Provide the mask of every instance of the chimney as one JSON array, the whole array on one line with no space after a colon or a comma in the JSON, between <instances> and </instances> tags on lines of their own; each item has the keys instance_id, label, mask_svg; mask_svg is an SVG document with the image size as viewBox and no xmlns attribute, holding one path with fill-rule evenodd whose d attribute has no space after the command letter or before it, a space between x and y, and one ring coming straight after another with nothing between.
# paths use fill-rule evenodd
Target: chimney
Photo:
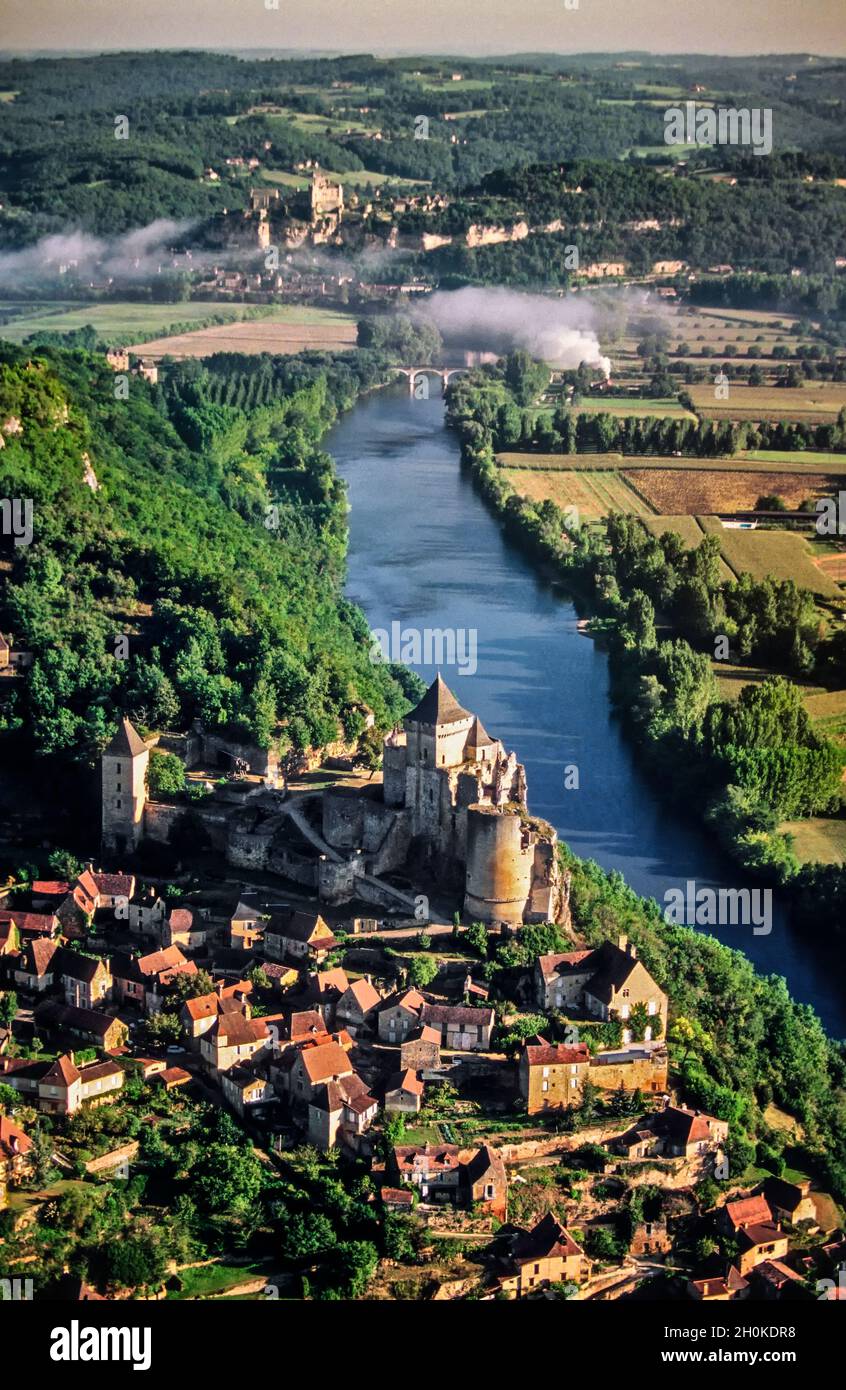
<instances>
[{"instance_id":1,"label":"chimney","mask_svg":"<svg viewBox=\"0 0 846 1390\"><path fill-rule=\"evenodd\" d=\"M628 937L624 934L620 934L618 938L618 949L627 953L628 943Z\"/></svg>"}]
</instances>

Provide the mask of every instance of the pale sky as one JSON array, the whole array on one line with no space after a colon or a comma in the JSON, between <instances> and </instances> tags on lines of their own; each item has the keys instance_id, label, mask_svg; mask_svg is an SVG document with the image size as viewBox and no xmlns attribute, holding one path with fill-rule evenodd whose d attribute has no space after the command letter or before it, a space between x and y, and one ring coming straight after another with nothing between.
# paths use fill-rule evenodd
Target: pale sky
<instances>
[{"instance_id":1,"label":"pale sky","mask_svg":"<svg viewBox=\"0 0 846 1390\"><path fill-rule=\"evenodd\" d=\"M653 0L578 0L578 8L568 9L566 0L134 0L0 0L0 50L180 48L273 48L368 52L497 54L540 51L559 52L645 50L653 52L685 52L741 54L783 52L846 54L846 3L842 0Z\"/></svg>"}]
</instances>

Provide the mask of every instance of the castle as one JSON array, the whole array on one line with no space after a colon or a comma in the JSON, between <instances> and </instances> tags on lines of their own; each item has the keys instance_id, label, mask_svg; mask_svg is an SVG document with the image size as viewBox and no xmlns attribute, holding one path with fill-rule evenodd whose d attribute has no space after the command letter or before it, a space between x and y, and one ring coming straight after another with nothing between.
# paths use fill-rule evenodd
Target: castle
<instances>
[{"instance_id":1,"label":"castle","mask_svg":"<svg viewBox=\"0 0 846 1390\"><path fill-rule=\"evenodd\" d=\"M555 829L528 814L525 769L456 698L438 675L419 703L383 742L383 781L353 786L342 784L285 798L259 784L247 787L239 805L199 807L196 813L206 823L212 844L225 851L229 865L278 874L314 892L322 902L333 905L360 900L405 913L413 912L420 896L395 884L396 875L456 898L471 918L514 928L528 922L559 921L564 908ZM126 719L103 755L103 848L135 849L145 829L159 839L144 793L147 749Z\"/></svg>"}]
</instances>

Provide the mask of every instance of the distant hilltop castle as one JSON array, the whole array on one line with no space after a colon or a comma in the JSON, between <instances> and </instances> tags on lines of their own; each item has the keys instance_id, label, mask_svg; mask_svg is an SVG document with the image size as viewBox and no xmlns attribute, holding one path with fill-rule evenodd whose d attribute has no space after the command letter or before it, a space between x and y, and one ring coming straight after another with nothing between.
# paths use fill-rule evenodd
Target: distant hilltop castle
<instances>
[{"instance_id":1,"label":"distant hilltop castle","mask_svg":"<svg viewBox=\"0 0 846 1390\"><path fill-rule=\"evenodd\" d=\"M555 829L528 814L525 769L454 696L439 674L418 704L383 742L383 783L336 786L283 799L260 783L243 785L243 795L225 805L216 800L193 811L206 828L210 844L224 851L231 866L273 872L313 891L324 903L338 905L356 900L408 913L416 907L414 891L396 886L396 874L447 894L460 892L463 910L474 919L514 928L529 922L560 921L565 912ZM185 808L158 808L146 802L147 747L126 718L102 756L103 849L119 852L136 849L144 833L162 840L163 811L183 815ZM204 739L206 756L219 738L213 735ZM268 771L252 762L253 772Z\"/></svg>"}]
</instances>

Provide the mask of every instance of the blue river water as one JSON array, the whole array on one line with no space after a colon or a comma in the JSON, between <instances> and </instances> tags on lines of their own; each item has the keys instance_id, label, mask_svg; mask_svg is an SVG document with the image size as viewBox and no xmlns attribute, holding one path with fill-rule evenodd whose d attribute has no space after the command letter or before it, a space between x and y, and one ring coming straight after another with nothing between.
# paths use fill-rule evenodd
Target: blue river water
<instances>
[{"instance_id":1,"label":"blue river water","mask_svg":"<svg viewBox=\"0 0 846 1390\"><path fill-rule=\"evenodd\" d=\"M442 667L442 674L462 704L479 715L489 732L515 751L526 767L530 810L550 821L577 854L619 871L637 892L665 903L665 890L694 881L697 887L744 887L743 877L693 819L682 820L636 766L633 750L610 711L607 655L577 628L578 615L566 595L540 577L524 556L507 541L460 466L458 440L445 428L442 398L418 400L394 389L371 394L333 428L325 443L347 485L351 509L347 594L364 609L372 628L455 629L476 634L476 670L469 644L460 666ZM721 940L745 952L759 970L785 975L794 997L815 1007L830 1034L846 1037L846 966L834 940L823 933L799 936L774 891L772 932L754 936L751 926L709 927ZM425 679L433 677L434 667L422 661L414 666ZM578 787L566 787L577 779L565 769L578 768Z\"/></svg>"}]
</instances>

